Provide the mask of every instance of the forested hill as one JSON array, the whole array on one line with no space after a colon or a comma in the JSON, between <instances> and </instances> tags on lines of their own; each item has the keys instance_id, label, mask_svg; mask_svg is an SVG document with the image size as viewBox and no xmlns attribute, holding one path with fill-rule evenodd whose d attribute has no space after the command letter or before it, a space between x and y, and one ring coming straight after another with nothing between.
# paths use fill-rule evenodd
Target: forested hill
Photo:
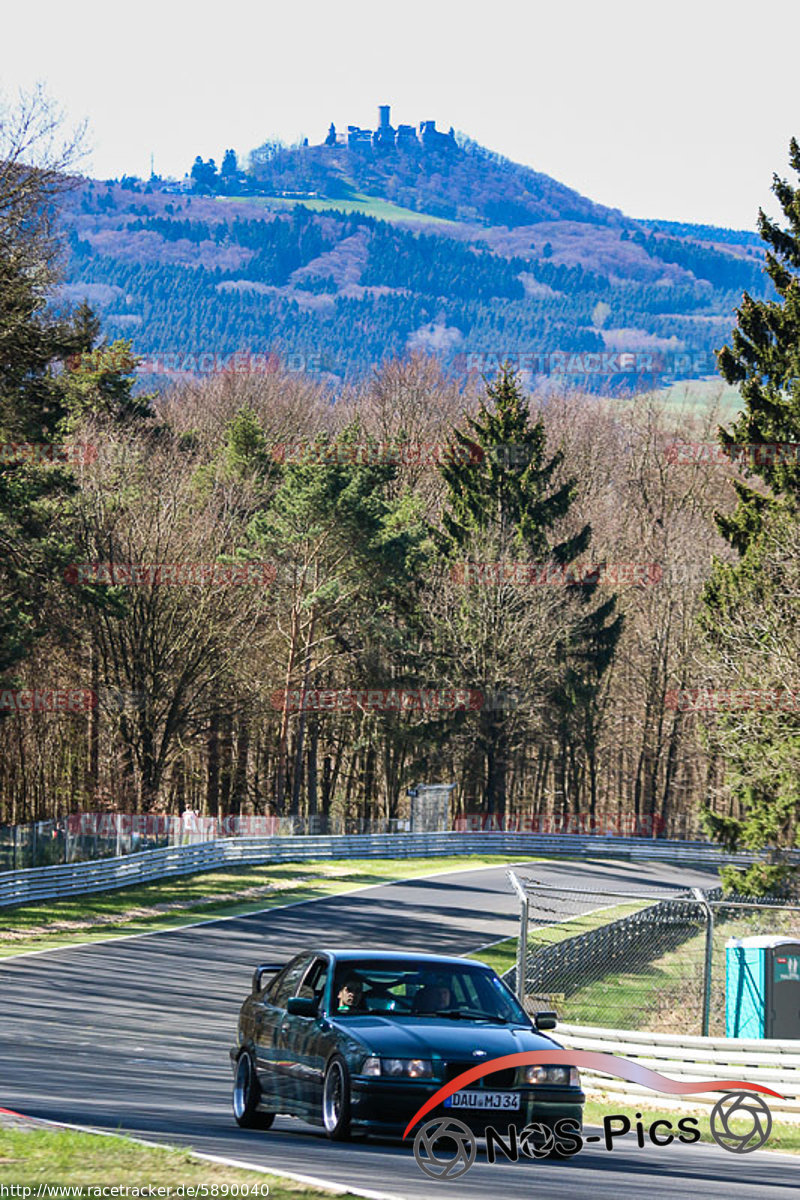
<instances>
[{"instance_id":1,"label":"forested hill","mask_svg":"<svg viewBox=\"0 0 800 1200\"><path fill-rule=\"evenodd\" d=\"M632 381L619 362L620 354L664 378L713 373L713 351L727 339L742 290L765 295L761 252L754 234L706 227L637 221L599 205L545 176L467 142L383 153L340 145L287 148L268 144L254 152L245 171L228 152L220 169L197 158L187 186L159 180L85 181L64 206L68 251L63 298L73 302L86 298L100 314L107 337L130 337L141 355L169 356L170 367L192 371L200 355L271 354L339 380L362 373L383 359L417 349L437 352L457 372L516 356L534 372L551 373L566 355L579 376L590 354L605 368L586 383L624 387Z\"/></svg>"},{"instance_id":2,"label":"forested hill","mask_svg":"<svg viewBox=\"0 0 800 1200\"><path fill-rule=\"evenodd\" d=\"M572 221L621 226L627 222L619 211L604 208L546 175L497 155L476 143L463 140L451 146L423 148L417 144L384 151L344 146L301 146L290 148L268 143L252 153L249 170L234 176L231 164L227 173L218 172L218 189L228 191L228 183L238 178L246 187L278 196L287 192L348 201L359 195L376 196L414 211L449 220L516 227L547 221ZM207 185L214 187L213 175L204 163Z\"/></svg>"}]
</instances>

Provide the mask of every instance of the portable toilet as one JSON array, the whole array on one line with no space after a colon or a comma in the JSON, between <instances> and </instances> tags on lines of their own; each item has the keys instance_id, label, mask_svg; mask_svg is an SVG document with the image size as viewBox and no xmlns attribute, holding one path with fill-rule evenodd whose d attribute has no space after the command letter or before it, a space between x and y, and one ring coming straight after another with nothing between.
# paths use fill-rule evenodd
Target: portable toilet
<instances>
[{"instance_id":1,"label":"portable toilet","mask_svg":"<svg viewBox=\"0 0 800 1200\"><path fill-rule=\"evenodd\" d=\"M729 940L726 946L726 1037L783 1039L800 1039L800 940L782 935L763 935Z\"/></svg>"}]
</instances>

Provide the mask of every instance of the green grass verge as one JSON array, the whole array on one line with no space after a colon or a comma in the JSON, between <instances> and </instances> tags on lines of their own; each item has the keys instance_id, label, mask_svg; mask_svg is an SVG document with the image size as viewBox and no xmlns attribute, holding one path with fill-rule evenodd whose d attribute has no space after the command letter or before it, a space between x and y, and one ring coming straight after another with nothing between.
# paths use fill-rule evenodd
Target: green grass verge
<instances>
[{"instance_id":1,"label":"green grass verge","mask_svg":"<svg viewBox=\"0 0 800 1200\"><path fill-rule=\"evenodd\" d=\"M615 906L611 910L607 907L573 917L568 920L541 926L532 925L529 930L529 947L541 948L557 943L590 931L645 907L650 901L643 901ZM499 942L483 951L468 956L482 960L501 975L516 965L517 955L517 938L513 937Z\"/></svg>"},{"instance_id":2,"label":"green grass verge","mask_svg":"<svg viewBox=\"0 0 800 1200\"><path fill-rule=\"evenodd\" d=\"M591 1099L587 1101L584 1112L584 1121L586 1125L602 1126L604 1116L626 1115L630 1119L633 1132L616 1142L621 1147L635 1138L635 1127L636 1113L642 1113L642 1121L646 1129L655 1119L669 1120L675 1129L678 1121L682 1116L694 1116L699 1118L699 1128L702 1142L714 1143L709 1127L710 1108L701 1107L676 1110L627 1098L613 1099L607 1095L600 1099ZM800 1154L800 1123L784 1121L774 1118L771 1133L763 1151L774 1150ZM667 1134L667 1130L659 1130L660 1135ZM735 1121L730 1126L735 1129Z\"/></svg>"},{"instance_id":3,"label":"green grass verge","mask_svg":"<svg viewBox=\"0 0 800 1200\"><path fill-rule=\"evenodd\" d=\"M630 973L615 971L569 995L564 1003L562 1018L570 1023L597 1025L613 1028L670 1032L678 1028L690 1034L702 1033L702 1009L705 945L705 931L700 929L678 947ZM782 933L788 936L800 936L800 913L768 911L716 921L712 970L712 991L709 1032L711 1036L725 1036L725 1000L726 944L731 937L743 937L758 933Z\"/></svg>"},{"instance_id":4,"label":"green grass verge","mask_svg":"<svg viewBox=\"0 0 800 1200\"><path fill-rule=\"evenodd\" d=\"M563 1019L575 1024L599 1025L621 1029L641 1029L649 1027L649 1018L656 1007L663 1006L669 994L681 990L687 981L687 943L685 947L669 953L656 960L643 969L628 973L617 971L570 994L565 1004ZM680 1026L685 1032L700 1033L699 1028L688 1028L685 1012ZM703 935L691 941L705 940Z\"/></svg>"},{"instance_id":5,"label":"green grass verge","mask_svg":"<svg viewBox=\"0 0 800 1200\"><path fill-rule=\"evenodd\" d=\"M265 196L261 197L240 196L221 197L217 199L227 202L247 203L270 208L290 208L301 206L317 212L340 211L349 214L354 212L390 222L409 222L450 227L458 227L458 222L409 209L392 203L381 198L355 193L352 199L336 199L320 198L298 199Z\"/></svg>"},{"instance_id":6,"label":"green grass verge","mask_svg":"<svg viewBox=\"0 0 800 1200\"><path fill-rule=\"evenodd\" d=\"M208 1194L223 1200L231 1195L230 1188L248 1187L250 1196L268 1196L273 1200L321 1200L332 1193L275 1176L203 1161L184 1150L172 1148L150 1148L123 1137L112 1138L69 1130L51 1130L24 1128L0 1129L0 1184L32 1187L35 1192L39 1185L62 1186L86 1189L115 1186L172 1188L173 1194L180 1185L209 1188ZM93 1192L71 1193L91 1197Z\"/></svg>"},{"instance_id":7,"label":"green grass verge","mask_svg":"<svg viewBox=\"0 0 800 1200\"><path fill-rule=\"evenodd\" d=\"M446 872L507 863L508 857L471 855L404 859L325 860L237 867L202 872L93 894L0 909L0 959L29 951L100 940L142 932L171 929L222 916L244 915L279 905L355 890L369 885ZM243 895L256 888L258 894Z\"/></svg>"}]
</instances>

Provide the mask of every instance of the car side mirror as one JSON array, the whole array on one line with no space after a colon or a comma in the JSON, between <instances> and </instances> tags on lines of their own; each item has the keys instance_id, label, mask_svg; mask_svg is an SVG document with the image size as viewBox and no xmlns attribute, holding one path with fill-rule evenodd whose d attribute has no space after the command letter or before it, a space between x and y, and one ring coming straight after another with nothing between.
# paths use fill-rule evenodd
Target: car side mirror
<instances>
[{"instance_id":1,"label":"car side mirror","mask_svg":"<svg viewBox=\"0 0 800 1200\"><path fill-rule=\"evenodd\" d=\"M252 995L258 995L264 987L264 978L268 975L272 975L276 974L283 969L284 964L271 964L262 963L255 968L252 978Z\"/></svg>"},{"instance_id":2,"label":"car side mirror","mask_svg":"<svg viewBox=\"0 0 800 1200\"><path fill-rule=\"evenodd\" d=\"M314 998L295 996L288 999L287 1004L287 1014L312 1018L317 1016L318 1010L318 1001Z\"/></svg>"},{"instance_id":3,"label":"car side mirror","mask_svg":"<svg viewBox=\"0 0 800 1200\"><path fill-rule=\"evenodd\" d=\"M552 1030L556 1028L557 1024L557 1012L548 1010L544 1011L536 1012L534 1016L534 1020L537 1030L541 1031Z\"/></svg>"}]
</instances>

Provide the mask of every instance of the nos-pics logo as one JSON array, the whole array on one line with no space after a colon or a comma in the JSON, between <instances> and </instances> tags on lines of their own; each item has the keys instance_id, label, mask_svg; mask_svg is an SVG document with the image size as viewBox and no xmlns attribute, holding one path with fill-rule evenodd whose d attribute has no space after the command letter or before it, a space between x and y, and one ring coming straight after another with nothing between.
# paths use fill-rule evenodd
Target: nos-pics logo
<instances>
[{"instance_id":1,"label":"nos-pics logo","mask_svg":"<svg viewBox=\"0 0 800 1200\"><path fill-rule=\"evenodd\" d=\"M544 1063L592 1068L671 1095L688 1095L711 1091L726 1092L710 1112L710 1133L716 1144L733 1153L744 1154L758 1149L767 1142L773 1125L770 1110L759 1092L782 1099L781 1095L769 1088L739 1080L699 1080L690 1084L673 1080L632 1061L598 1052L555 1049L506 1055L467 1070L431 1095L407 1124L403 1137L421 1120L457 1092L501 1069ZM485 1127L487 1162L494 1163L498 1156L516 1163L520 1158L571 1157L590 1142L602 1143L607 1151L614 1149L614 1140L633 1131L630 1118L622 1114L604 1116L602 1132L584 1135L579 1118L564 1117L551 1124L532 1122L520 1129L510 1124L504 1134L491 1126ZM412 1145L417 1163L426 1176L443 1181L459 1178L472 1168L477 1156L477 1137L469 1126L451 1116L436 1115L419 1128ZM701 1135L696 1117L681 1117L675 1130L670 1121L659 1117L646 1126L637 1112L635 1130L637 1145L643 1147L648 1139L655 1146L699 1142Z\"/></svg>"},{"instance_id":2,"label":"nos-pics logo","mask_svg":"<svg viewBox=\"0 0 800 1200\"><path fill-rule=\"evenodd\" d=\"M571 1118L559 1119L551 1125L533 1121L521 1129L509 1124L503 1134L490 1125L485 1130L487 1162L492 1165L499 1159L517 1163L522 1156L531 1159L552 1158L565 1159L577 1154L587 1142L601 1142L607 1151L614 1149L614 1139L631 1132L631 1120L621 1113L603 1117L603 1134L583 1136L579 1120ZM477 1137L465 1124L450 1116L427 1121L416 1134L413 1149L418 1166L425 1175L438 1181L456 1180L470 1170L477 1158ZM762 1147L769 1138L772 1122L770 1110L761 1097L744 1092L732 1092L722 1097L711 1111L710 1132L717 1145L733 1153L749 1153ZM700 1140L697 1117L683 1117L677 1121L677 1136L670 1121L657 1118L647 1129L638 1119L636 1130L638 1146L644 1147L646 1132L654 1145L663 1146L674 1143L691 1144Z\"/></svg>"}]
</instances>

